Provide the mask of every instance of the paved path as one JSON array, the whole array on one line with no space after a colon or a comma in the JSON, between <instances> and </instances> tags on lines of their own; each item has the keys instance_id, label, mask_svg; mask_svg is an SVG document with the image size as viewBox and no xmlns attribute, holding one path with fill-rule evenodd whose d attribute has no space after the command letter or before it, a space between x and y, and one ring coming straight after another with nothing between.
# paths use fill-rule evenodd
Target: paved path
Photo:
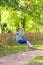
<instances>
[{"instance_id":1,"label":"paved path","mask_svg":"<svg viewBox=\"0 0 43 65\"><path fill-rule=\"evenodd\" d=\"M31 51L20 53L13 54L6 56L5 56L1 58L0 59L0 65L21 65L29 63L29 62L37 56L40 56L38 55L43 54L43 50L33 50L35 51Z\"/></svg>"}]
</instances>

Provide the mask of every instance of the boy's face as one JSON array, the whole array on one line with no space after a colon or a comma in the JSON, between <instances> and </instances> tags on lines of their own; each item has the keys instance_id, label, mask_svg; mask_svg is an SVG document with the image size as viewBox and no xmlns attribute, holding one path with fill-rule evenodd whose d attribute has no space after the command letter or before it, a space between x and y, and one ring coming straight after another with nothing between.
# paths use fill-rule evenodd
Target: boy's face
<instances>
[{"instance_id":1,"label":"boy's face","mask_svg":"<svg viewBox=\"0 0 43 65\"><path fill-rule=\"evenodd\" d=\"M20 27L19 32L22 32L22 28L21 29Z\"/></svg>"}]
</instances>

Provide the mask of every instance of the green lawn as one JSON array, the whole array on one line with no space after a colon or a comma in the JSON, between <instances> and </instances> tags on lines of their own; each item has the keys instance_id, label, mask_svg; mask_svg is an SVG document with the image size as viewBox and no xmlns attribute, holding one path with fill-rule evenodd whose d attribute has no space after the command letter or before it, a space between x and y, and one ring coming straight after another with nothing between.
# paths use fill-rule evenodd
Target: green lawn
<instances>
[{"instance_id":1,"label":"green lawn","mask_svg":"<svg viewBox=\"0 0 43 65\"><path fill-rule=\"evenodd\" d=\"M34 59L30 62L31 63L26 65L43 65L43 55L42 55L40 56L39 56Z\"/></svg>"},{"instance_id":2,"label":"green lawn","mask_svg":"<svg viewBox=\"0 0 43 65\"><path fill-rule=\"evenodd\" d=\"M36 40L38 41L34 40L36 41L31 41L32 45L36 48L41 49L43 49L43 40Z\"/></svg>"},{"instance_id":3,"label":"green lawn","mask_svg":"<svg viewBox=\"0 0 43 65\"><path fill-rule=\"evenodd\" d=\"M10 43L9 45L1 44L0 45L0 57L3 56L13 53L17 53L22 52L29 51L29 48L27 44L22 44L18 43L14 42L16 43ZM36 41L31 41L31 44L36 48L43 49L43 40L36 40L38 41L34 40Z\"/></svg>"},{"instance_id":4,"label":"green lawn","mask_svg":"<svg viewBox=\"0 0 43 65\"><path fill-rule=\"evenodd\" d=\"M9 54L14 53L24 52L29 50L29 47L25 44L13 43L9 45L0 45L0 56L4 56Z\"/></svg>"}]
</instances>

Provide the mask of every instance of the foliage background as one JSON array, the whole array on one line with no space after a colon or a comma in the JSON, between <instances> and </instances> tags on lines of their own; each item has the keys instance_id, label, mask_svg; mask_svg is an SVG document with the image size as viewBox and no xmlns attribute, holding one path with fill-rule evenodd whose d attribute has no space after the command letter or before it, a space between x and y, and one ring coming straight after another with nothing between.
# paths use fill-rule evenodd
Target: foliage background
<instances>
[{"instance_id":1,"label":"foliage background","mask_svg":"<svg viewBox=\"0 0 43 65\"><path fill-rule=\"evenodd\" d=\"M14 32L15 33L17 29L17 28L22 27L24 28L26 32L43 32L43 0L1 0L0 3L0 33Z\"/></svg>"}]
</instances>

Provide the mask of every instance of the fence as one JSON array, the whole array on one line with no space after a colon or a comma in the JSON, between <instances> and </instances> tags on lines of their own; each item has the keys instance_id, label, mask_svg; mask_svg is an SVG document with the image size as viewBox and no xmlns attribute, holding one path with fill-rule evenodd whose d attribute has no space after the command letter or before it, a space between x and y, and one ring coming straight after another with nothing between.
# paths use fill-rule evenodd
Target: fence
<instances>
[{"instance_id":1,"label":"fence","mask_svg":"<svg viewBox=\"0 0 43 65\"><path fill-rule=\"evenodd\" d=\"M9 44L7 43L15 42L15 34L13 33L8 33L4 34L0 34L0 43ZM26 33L26 34L24 38L28 39L29 40L43 40L43 33Z\"/></svg>"}]
</instances>

